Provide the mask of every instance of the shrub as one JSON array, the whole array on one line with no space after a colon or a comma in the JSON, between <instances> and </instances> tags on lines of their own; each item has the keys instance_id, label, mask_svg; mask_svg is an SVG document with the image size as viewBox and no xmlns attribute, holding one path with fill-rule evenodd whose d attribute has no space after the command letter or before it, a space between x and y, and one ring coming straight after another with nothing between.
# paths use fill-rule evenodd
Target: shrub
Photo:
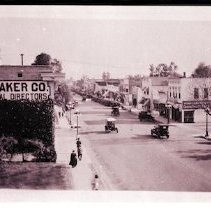
<instances>
[{"instance_id":1,"label":"shrub","mask_svg":"<svg viewBox=\"0 0 211 210\"><path fill-rule=\"evenodd\" d=\"M38 150L34 153L36 163L37 162L56 162L56 160L57 156L53 146L46 146L42 145L44 146Z\"/></svg>"},{"instance_id":2,"label":"shrub","mask_svg":"<svg viewBox=\"0 0 211 210\"><path fill-rule=\"evenodd\" d=\"M3 136L0 139L0 161L2 161L3 156L9 154L10 154L10 160L11 160L14 154L15 152L16 154L16 146L18 143L18 142L15 138L11 137L7 137Z\"/></svg>"},{"instance_id":3,"label":"shrub","mask_svg":"<svg viewBox=\"0 0 211 210\"><path fill-rule=\"evenodd\" d=\"M18 152L23 152L21 153L30 152L34 152L36 149L33 148L32 142L38 139L44 144L46 148L53 148L51 149L55 154L54 147L54 117L53 113L54 109L53 104L53 100L50 99L45 101L38 101L20 100L16 101L2 100L0 102L0 137L12 137L17 140L18 144L17 145ZM45 151L49 157L49 151L45 149ZM2 149L1 153L5 152ZM30 138L30 141L26 140Z\"/></svg>"}]
</instances>

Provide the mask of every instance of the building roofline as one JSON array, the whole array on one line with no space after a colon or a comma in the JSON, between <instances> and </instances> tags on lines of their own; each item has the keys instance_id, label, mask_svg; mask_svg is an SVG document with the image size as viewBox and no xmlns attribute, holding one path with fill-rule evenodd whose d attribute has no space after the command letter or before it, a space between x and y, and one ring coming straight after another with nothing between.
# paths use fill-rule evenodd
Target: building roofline
<instances>
[{"instance_id":1,"label":"building roofline","mask_svg":"<svg viewBox=\"0 0 211 210\"><path fill-rule=\"evenodd\" d=\"M50 65L0 65L0 67L22 67L20 68L29 67L50 67Z\"/></svg>"}]
</instances>

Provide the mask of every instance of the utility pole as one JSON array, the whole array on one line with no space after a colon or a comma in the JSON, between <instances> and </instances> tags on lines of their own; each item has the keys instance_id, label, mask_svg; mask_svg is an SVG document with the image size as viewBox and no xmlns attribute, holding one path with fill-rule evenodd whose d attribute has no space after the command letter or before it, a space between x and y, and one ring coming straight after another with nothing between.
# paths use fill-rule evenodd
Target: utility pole
<instances>
[{"instance_id":1,"label":"utility pole","mask_svg":"<svg viewBox=\"0 0 211 210\"><path fill-rule=\"evenodd\" d=\"M0 65L2 65L2 61L1 52L1 47L0 49Z\"/></svg>"},{"instance_id":2,"label":"utility pole","mask_svg":"<svg viewBox=\"0 0 211 210\"><path fill-rule=\"evenodd\" d=\"M205 133L205 137L209 137L208 128L208 115L211 115L209 107L208 106L205 110L206 116L206 126L205 130L206 128Z\"/></svg>"},{"instance_id":3,"label":"utility pole","mask_svg":"<svg viewBox=\"0 0 211 210\"><path fill-rule=\"evenodd\" d=\"M24 54L23 53L19 55L21 55L21 64L23 67L23 58Z\"/></svg>"}]
</instances>

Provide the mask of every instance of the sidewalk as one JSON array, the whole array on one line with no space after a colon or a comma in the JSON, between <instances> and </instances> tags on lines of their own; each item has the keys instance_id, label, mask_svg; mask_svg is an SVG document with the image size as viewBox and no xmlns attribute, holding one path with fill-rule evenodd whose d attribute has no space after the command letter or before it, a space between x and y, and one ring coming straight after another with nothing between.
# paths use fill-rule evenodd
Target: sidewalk
<instances>
[{"instance_id":1,"label":"sidewalk","mask_svg":"<svg viewBox=\"0 0 211 210\"><path fill-rule=\"evenodd\" d=\"M75 129L71 129L69 124L68 124L67 120L64 115L64 117L59 118L59 123L56 127L55 132L55 149L57 153L57 163L69 164L70 159L70 155L73 149L77 151L76 148L76 131ZM72 180L73 190L91 190L91 181L93 177L93 173L91 170L90 166L91 162L87 154L85 149L82 144L82 146L83 156L81 161L78 160L78 164L75 168L69 167L71 175L72 175Z\"/></svg>"},{"instance_id":2,"label":"sidewalk","mask_svg":"<svg viewBox=\"0 0 211 210\"><path fill-rule=\"evenodd\" d=\"M96 172L99 176L99 180L100 184L99 190L111 190L116 188L111 184L110 180L105 173L102 168L102 167L96 158L95 153L93 153L89 143L89 139L86 138L86 136L80 136L80 131L87 130L86 125L81 117L79 121L80 128L79 129L79 137L81 138L82 146L82 152L83 156L81 161L78 160L78 165L73 169L69 164L70 159L70 155L73 150L77 151L76 143L76 139L77 129L75 128L71 128L65 115L64 117L59 118L59 123L56 127L55 134L55 149L57 153L57 163L65 164L69 166L70 172L70 177L72 184L74 190L92 190L91 183ZM73 114L72 119L72 125L76 124L76 118Z\"/></svg>"}]
</instances>

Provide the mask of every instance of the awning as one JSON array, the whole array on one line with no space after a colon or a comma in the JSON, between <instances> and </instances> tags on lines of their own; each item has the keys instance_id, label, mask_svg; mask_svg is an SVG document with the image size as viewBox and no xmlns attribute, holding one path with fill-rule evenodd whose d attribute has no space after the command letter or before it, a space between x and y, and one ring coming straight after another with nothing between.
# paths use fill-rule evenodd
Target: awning
<instances>
[{"instance_id":1,"label":"awning","mask_svg":"<svg viewBox=\"0 0 211 210\"><path fill-rule=\"evenodd\" d=\"M144 102L143 106L148 106L150 103L150 99L148 99Z\"/></svg>"},{"instance_id":2,"label":"awning","mask_svg":"<svg viewBox=\"0 0 211 210\"><path fill-rule=\"evenodd\" d=\"M155 99L153 101L154 104L159 104L161 102L159 100Z\"/></svg>"}]
</instances>

